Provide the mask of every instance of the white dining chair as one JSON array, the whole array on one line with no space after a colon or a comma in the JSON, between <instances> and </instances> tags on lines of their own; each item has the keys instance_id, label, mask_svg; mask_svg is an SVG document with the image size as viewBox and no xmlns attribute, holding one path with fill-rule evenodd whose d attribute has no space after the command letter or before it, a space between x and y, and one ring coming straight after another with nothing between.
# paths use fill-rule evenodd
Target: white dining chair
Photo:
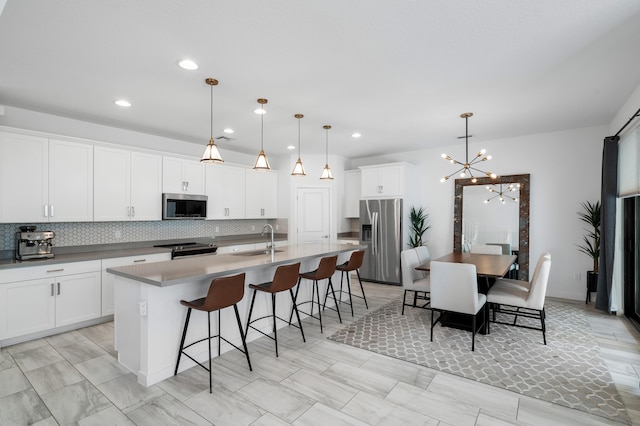
<instances>
[{"instance_id":1,"label":"white dining chair","mask_svg":"<svg viewBox=\"0 0 640 426\"><path fill-rule=\"evenodd\" d=\"M403 296L403 300L402 315L404 315L404 310L405 306L427 308L429 304L430 282L430 274L426 271L419 271L414 268L429 261L431 257L426 246L419 247L405 250L401 252L401 260L402 282L404 291ZM413 299L412 303L406 303L406 297L408 292L413 292ZM425 302L421 307L418 304L419 299Z\"/></svg>"},{"instance_id":2,"label":"white dining chair","mask_svg":"<svg viewBox=\"0 0 640 426\"><path fill-rule=\"evenodd\" d=\"M475 350L475 337L479 327L485 327L488 321L488 314L485 294L478 293L476 267L472 264L431 261L430 271L431 279L431 341L433 341L433 328L449 312L462 314L471 317L472 346L471 351ZM440 312L439 316L434 320L436 310ZM481 315L481 324L476 320Z\"/></svg>"},{"instance_id":3,"label":"white dining chair","mask_svg":"<svg viewBox=\"0 0 640 426\"><path fill-rule=\"evenodd\" d=\"M487 295L487 301L493 310L493 322L497 323L542 331L544 344L546 345L546 333L544 304L551 263L551 254L543 253L539 259L530 282L503 278L498 279ZM518 317L539 319L541 324L540 328L522 324L517 324ZM513 322L496 321L496 313L514 315Z\"/></svg>"}]
</instances>

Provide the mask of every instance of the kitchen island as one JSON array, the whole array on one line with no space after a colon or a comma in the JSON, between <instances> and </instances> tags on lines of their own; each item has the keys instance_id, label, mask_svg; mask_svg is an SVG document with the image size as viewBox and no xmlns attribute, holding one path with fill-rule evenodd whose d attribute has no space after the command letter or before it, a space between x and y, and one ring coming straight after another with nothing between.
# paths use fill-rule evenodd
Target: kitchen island
<instances>
[{"instance_id":1,"label":"kitchen island","mask_svg":"<svg viewBox=\"0 0 640 426\"><path fill-rule=\"evenodd\" d=\"M350 253L362 247L353 245L320 243L278 248L273 255L257 251L189 257L169 261L107 269L107 273L115 274L115 311L114 315L115 345L119 363L137 374L139 383L149 386L173 375L183 326L187 310L179 300L192 300L205 296L213 278L246 272L245 287L245 298L237 305L245 328L249 308L248 285L271 281L278 265L301 262L301 271L315 270L321 257L338 254L338 264L348 261ZM240 346L241 340L232 308L221 312L222 336ZM188 329L187 342L205 337L207 333L206 313L194 312ZM258 294L254 308L254 317L269 315L271 303L269 295ZM277 315L287 319L291 308L291 301L283 297L278 300ZM208 351L205 341L193 347L195 358L202 362L207 359ZM303 285L297 300L304 301L311 299L311 285ZM271 321L265 320L257 324L266 334L272 331ZM186 360L179 365L181 371L196 365L192 361ZM260 333L251 330L247 336L247 342L261 337ZM217 334L217 315L212 315L212 334ZM222 353L233 348L223 342L220 349ZM212 353L217 353L216 338L212 342ZM340 275L336 273L333 278L335 286L339 281ZM322 283L321 292L326 288L326 283ZM278 327L285 327L285 323L279 322Z\"/></svg>"}]
</instances>

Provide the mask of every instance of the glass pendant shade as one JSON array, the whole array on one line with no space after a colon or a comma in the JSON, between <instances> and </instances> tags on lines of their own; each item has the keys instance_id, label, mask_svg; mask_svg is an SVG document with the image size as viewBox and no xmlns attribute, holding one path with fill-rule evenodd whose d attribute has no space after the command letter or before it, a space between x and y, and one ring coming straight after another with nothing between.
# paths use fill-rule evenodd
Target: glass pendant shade
<instances>
[{"instance_id":1,"label":"glass pendant shade","mask_svg":"<svg viewBox=\"0 0 640 426\"><path fill-rule=\"evenodd\" d=\"M328 130L332 128L331 127L330 125L326 125L322 127L326 130L326 159L325 166L321 175L320 180L332 180L333 178L330 168L328 164Z\"/></svg>"},{"instance_id":2,"label":"glass pendant shade","mask_svg":"<svg viewBox=\"0 0 640 426\"><path fill-rule=\"evenodd\" d=\"M300 119L304 117L302 114L295 114L294 117L298 119L298 157L291 174L293 176L306 176L306 173L302 164L302 162L300 156Z\"/></svg>"},{"instance_id":3,"label":"glass pendant shade","mask_svg":"<svg viewBox=\"0 0 640 426\"><path fill-rule=\"evenodd\" d=\"M204 163L222 163L224 162L215 143L213 138L211 138L206 148L200 161Z\"/></svg>"},{"instance_id":4,"label":"glass pendant shade","mask_svg":"<svg viewBox=\"0 0 640 426\"><path fill-rule=\"evenodd\" d=\"M263 150L261 149L255 164L253 168L255 170L269 170L271 169L265 154Z\"/></svg>"},{"instance_id":5,"label":"glass pendant shade","mask_svg":"<svg viewBox=\"0 0 640 426\"><path fill-rule=\"evenodd\" d=\"M302 162L299 156L294 166L293 170L291 174L293 176L306 176L306 173L302 164Z\"/></svg>"},{"instance_id":6,"label":"glass pendant shade","mask_svg":"<svg viewBox=\"0 0 640 426\"><path fill-rule=\"evenodd\" d=\"M323 180L332 180L333 178L330 168L328 164L325 164L325 166L321 175L320 179Z\"/></svg>"},{"instance_id":7,"label":"glass pendant shade","mask_svg":"<svg viewBox=\"0 0 640 426\"><path fill-rule=\"evenodd\" d=\"M204 163L223 163L223 160L216 144L213 137L213 86L217 85L218 81L212 78L208 78L204 81L211 87L211 127L210 140L202 156L200 161Z\"/></svg>"},{"instance_id":8,"label":"glass pendant shade","mask_svg":"<svg viewBox=\"0 0 640 426\"><path fill-rule=\"evenodd\" d=\"M261 109L261 115L260 113L261 121L261 149L253 169L259 171L267 171L271 169L265 154L263 147L264 138L263 137L264 131L264 127L263 123L265 111L264 110L264 105L268 102L266 98L265 100L261 98L256 101L261 105L260 111Z\"/></svg>"}]
</instances>

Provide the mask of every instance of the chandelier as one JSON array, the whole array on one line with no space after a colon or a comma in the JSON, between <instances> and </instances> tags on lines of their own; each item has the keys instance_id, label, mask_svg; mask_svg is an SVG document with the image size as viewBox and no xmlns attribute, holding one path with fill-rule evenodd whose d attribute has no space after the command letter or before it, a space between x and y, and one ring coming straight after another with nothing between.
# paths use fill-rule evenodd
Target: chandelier
<instances>
[{"instance_id":1,"label":"chandelier","mask_svg":"<svg viewBox=\"0 0 640 426\"><path fill-rule=\"evenodd\" d=\"M518 202L518 197L514 197L508 194L510 192L514 192L519 190L521 184L514 184L512 183L508 184L499 184L493 184L490 186L486 186L486 189L490 192L496 194L483 201L485 204L498 197L502 204L505 204L507 198L515 202Z\"/></svg>"},{"instance_id":2,"label":"chandelier","mask_svg":"<svg viewBox=\"0 0 640 426\"><path fill-rule=\"evenodd\" d=\"M472 112L460 114L460 117L465 119L466 130L465 131L465 149L466 155L464 163L456 160L444 153L440 156L452 164L456 164L462 167L451 174L442 178L439 182L444 182L454 175L460 172L460 177L463 178L470 177L473 183L477 183L477 177L473 175L473 171L495 179L497 175L491 172L487 172L480 170L474 166L481 162L487 161L491 159L490 155L485 156L486 150L482 149L470 162L469 157L468 140L469 136L468 129L468 118L474 115Z\"/></svg>"}]
</instances>

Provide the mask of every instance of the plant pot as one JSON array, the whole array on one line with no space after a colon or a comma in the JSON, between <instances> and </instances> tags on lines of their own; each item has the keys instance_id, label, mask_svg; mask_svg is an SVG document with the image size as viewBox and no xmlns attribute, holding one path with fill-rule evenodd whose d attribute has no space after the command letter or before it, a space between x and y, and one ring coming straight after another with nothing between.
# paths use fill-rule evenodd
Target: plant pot
<instances>
[{"instance_id":1,"label":"plant pot","mask_svg":"<svg viewBox=\"0 0 640 426\"><path fill-rule=\"evenodd\" d=\"M598 277L598 273L591 271L587 271L587 290L586 303L590 302L591 297L590 296L591 292L596 292L597 290Z\"/></svg>"}]
</instances>

